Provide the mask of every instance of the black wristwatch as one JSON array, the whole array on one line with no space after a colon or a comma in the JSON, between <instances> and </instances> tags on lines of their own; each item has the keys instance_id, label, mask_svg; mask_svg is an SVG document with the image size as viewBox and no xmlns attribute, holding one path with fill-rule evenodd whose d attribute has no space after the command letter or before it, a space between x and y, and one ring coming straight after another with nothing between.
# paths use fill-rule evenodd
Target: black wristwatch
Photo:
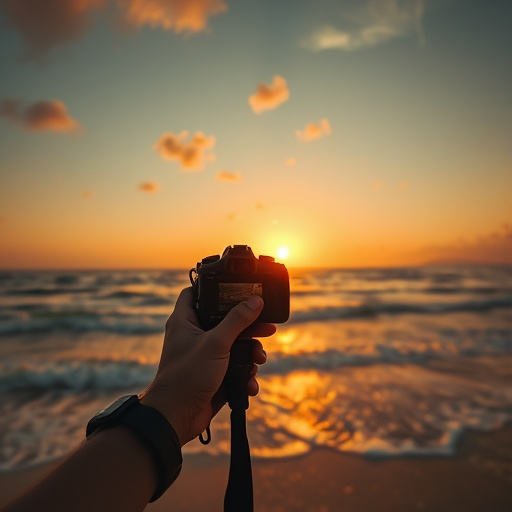
<instances>
[{"instance_id":1,"label":"black wristwatch","mask_svg":"<svg viewBox=\"0 0 512 512\"><path fill-rule=\"evenodd\" d=\"M122 424L131 428L145 444L154 458L158 472L159 483L150 501L152 502L159 498L175 480L181 471L182 463L182 457L179 439L174 429L164 416L155 408L141 404L137 395L128 395L120 398L106 408L100 411L89 421L86 431L87 438L98 430Z\"/></svg>"}]
</instances>

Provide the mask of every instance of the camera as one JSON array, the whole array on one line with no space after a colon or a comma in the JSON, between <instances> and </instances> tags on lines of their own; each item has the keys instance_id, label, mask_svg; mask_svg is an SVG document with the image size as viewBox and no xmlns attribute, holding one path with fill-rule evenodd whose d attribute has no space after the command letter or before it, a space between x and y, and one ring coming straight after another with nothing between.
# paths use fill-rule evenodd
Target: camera
<instances>
[{"instance_id":1,"label":"camera","mask_svg":"<svg viewBox=\"0 0 512 512\"><path fill-rule=\"evenodd\" d=\"M288 272L284 264L275 262L273 257L260 255L259 259L255 257L250 247L246 245L233 245L226 248L221 256L217 255L209 256L198 262L196 268L190 269L190 277L193 287L195 299L195 305L200 325L203 329L208 330L216 326L235 305L253 295L260 295L265 303L257 322L282 323L288 321L290 309L290 293Z\"/></svg>"}]
</instances>

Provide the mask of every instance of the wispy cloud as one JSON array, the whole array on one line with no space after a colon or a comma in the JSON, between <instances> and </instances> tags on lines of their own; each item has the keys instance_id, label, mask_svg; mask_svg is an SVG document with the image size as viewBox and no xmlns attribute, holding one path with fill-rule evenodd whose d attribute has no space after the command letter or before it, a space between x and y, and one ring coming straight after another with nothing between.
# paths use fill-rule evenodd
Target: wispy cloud
<instances>
[{"instance_id":1,"label":"wispy cloud","mask_svg":"<svg viewBox=\"0 0 512 512\"><path fill-rule=\"evenodd\" d=\"M215 159L215 155L209 152L214 146L216 141L214 136L206 136L201 132L196 132L189 141L185 141L189 135L187 131L182 131L180 134L164 133L153 147L164 159L178 162L184 171L203 170L207 162L211 162Z\"/></svg>"},{"instance_id":2,"label":"wispy cloud","mask_svg":"<svg viewBox=\"0 0 512 512\"><path fill-rule=\"evenodd\" d=\"M357 7L349 10L342 11L340 22L335 26L334 24L322 26L311 34L302 44L313 51L330 50L340 50L349 52L382 44L390 40L416 33L420 46L425 46L425 39L422 24L424 13L424 0L368 0L357 3Z\"/></svg>"},{"instance_id":3,"label":"wispy cloud","mask_svg":"<svg viewBox=\"0 0 512 512\"><path fill-rule=\"evenodd\" d=\"M286 80L280 76L274 76L272 84L268 85L264 84L259 84L256 93L250 96L248 100L249 104L254 112L258 114L266 110L272 110L276 108L289 98L289 91Z\"/></svg>"},{"instance_id":4,"label":"wispy cloud","mask_svg":"<svg viewBox=\"0 0 512 512\"><path fill-rule=\"evenodd\" d=\"M153 181L148 181L150 182L143 182L138 185L138 190L139 190L146 193L155 193L158 191L159 187L158 183L157 183Z\"/></svg>"},{"instance_id":5,"label":"wispy cloud","mask_svg":"<svg viewBox=\"0 0 512 512\"><path fill-rule=\"evenodd\" d=\"M307 124L303 130L296 130L296 137L300 140L304 142L309 142L331 134L331 127L329 121L324 118L317 124Z\"/></svg>"},{"instance_id":6,"label":"wispy cloud","mask_svg":"<svg viewBox=\"0 0 512 512\"><path fill-rule=\"evenodd\" d=\"M217 181L238 182L241 180L241 176L239 172L234 173L225 171L218 171L216 174L216 179Z\"/></svg>"},{"instance_id":7,"label":"wispy cloud","mask_svg":"<svg viewBox=\"0 0 512 512\"><path fill-rule=\"evenodd\" d=\"M22 101L18 99L5 99L0 102L0 117L4 117L14 124L19 125L25 129L31 131L45 131L64 132L81 131L80 125L68 114L67 109L63 102L57 100L43 101L39 101L24 107Z\"/></svg>"},{"instance_id":8,"label":"wispy cloud","mask_svg":"<svg viewBox=\"0 0 512 512\"><path fill-rule=\"evenodd\" d=\"M227 4L222 0L46 0L42 1L26 0L3 0L0 4L6 14L7 21L21 36L25 46L25 56L30 59L41 60L46 54L57 46L70 43L79 39L91 26L94 20L94 15L100 12L122 20L125 24L138 27L147 26L169 30L179 33L195 33L207 30L210 17L228 10Z\"/></svg>"},{"instance_id":9,"label":"wispy cloud","mask_svg":"<svg viewBox=\"0 0 512 512\"><path fill-rule=\"evenodd\" d=\"M285 163L284 161L286 167L294 167L296 164L297 163L296 158L292 157L288 157L287 159L286 157Z\"/></svg>"}]
</instances>

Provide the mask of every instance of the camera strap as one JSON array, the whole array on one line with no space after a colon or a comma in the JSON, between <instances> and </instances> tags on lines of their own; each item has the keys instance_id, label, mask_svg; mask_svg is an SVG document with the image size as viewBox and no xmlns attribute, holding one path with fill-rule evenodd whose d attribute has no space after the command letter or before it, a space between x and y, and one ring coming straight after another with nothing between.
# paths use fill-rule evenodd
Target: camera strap
<instances>
[{"instance_id":1,"label":"camera strap","mask_svg":"<svg viewBox=\"0 0 512 512\"><path fill-rule=\"evenodd\" d=\"M246 427L246 411L249 406L249 401L247 389L247 383L253 364L252 353L254 340L248 339L243 340L236 340L231 349L229 366L225 379L228 401L231 411L230 417L231 423L231 452L229 476L224 503L224 512L253 512L253 487L250 451Z\"/></svg>"},{"instance_id":2,"label":"camera strap","mask_svg":"<svg viewBox=\"0 0 512 512\"><path fill-rule=\"evenodd\" d=\"M231 452L229 476L224 502L224 512L253 512L253 492L252 471L249 444L246 429L246 415L245 410L236 409L232 409L231 414Z\"/></svg>"},{"instance_id":3,"label":"camera strap","mask_svg":"<svg viewBox=\"0 0 512 512\"><path fill-rule=\"evenodd\" d=\"M253 512L254 508L253 501L253 488L251 458L246 426L246 411L249 406L249 399L247 389L247 384L252 368L252 355L253 339L240 340L236 339L231 349L229 365L224 381L226 387L228 403L231 409L230 417L231 429L231 448L229 476L224 501L224 512ZM206 439L200 434L199 439L202 444L208 444L211 440L210 426L206 430Z\"/></svg>"}]
</instances>

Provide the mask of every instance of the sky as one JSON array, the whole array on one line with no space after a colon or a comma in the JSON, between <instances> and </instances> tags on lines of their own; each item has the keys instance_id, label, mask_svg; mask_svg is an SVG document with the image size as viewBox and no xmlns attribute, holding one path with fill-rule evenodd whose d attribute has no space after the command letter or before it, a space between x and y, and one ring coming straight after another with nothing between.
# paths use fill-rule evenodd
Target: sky
<instances>
[{"instance_id":1,"label":"sky","mask_svg":"<svg viewBox=\"0 0 512 512\"><path fill-rule=\"evenodd\" d=\"M360 267L419 265L427 263L512 263L512 1L503 0L105 0L0 0L0 269L87 268L191 268L204 256L221 253L227 245L246 244L258 255L278 256L290 267Z\"/></svg>"}]
</instances>

